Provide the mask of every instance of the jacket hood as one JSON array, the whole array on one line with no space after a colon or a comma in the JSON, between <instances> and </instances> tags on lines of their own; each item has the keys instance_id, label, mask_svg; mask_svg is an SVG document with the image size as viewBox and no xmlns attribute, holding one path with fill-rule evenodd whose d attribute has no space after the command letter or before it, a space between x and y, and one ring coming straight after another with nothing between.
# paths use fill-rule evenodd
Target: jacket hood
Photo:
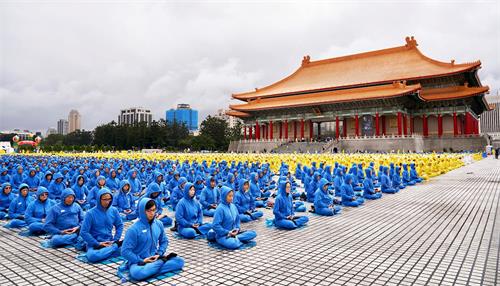
<instances>
[{"instance_id":1,"label":"jacket hood","mask_svg":"<svg viewBox=\"0 0 500 286\"><path fill-rule=\"evenodd\" d=\"M232 189L226 186L223 186L221 189L221 202L226 205L229 205L229 203L227 203L226 198L229 193L233 191L234 192Z\"/></svg>"}]
</instances>

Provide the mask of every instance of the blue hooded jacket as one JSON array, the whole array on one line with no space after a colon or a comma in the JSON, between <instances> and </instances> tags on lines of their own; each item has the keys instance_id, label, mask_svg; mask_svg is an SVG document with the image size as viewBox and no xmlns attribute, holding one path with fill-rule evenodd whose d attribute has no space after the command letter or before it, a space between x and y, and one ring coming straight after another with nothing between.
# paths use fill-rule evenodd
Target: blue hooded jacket
<instances>
[{"instance_id":1,"label":"blue hooded jacket","mask_svg":"<svg viewBox=\"0 0 500 286\"><path fill-rule=\"evenodd\" d=\"M130 191L131 190L129 181L127 180L122 180L120 183L120 188L119 186L120 192L116 193L113 199L113 206L115 206L120 212L124 212L124 211L129 209L132 211L136 210L134 199ZM123 189L125 185L129 185L129 189L130 190L126 191Z\"/></svg>"},{"instance_id":2,"label":"blue hooded jacket","mask_svg":"<svg viewBox=\"0 0 500 286\"><path fill-rule=\"evenodd\" d=\"M279 185L278 194L276 198L273 210L274 217L275 215L275 220L286 220L288 216L292 216L294 215L294 211L292 199L292 195L286 193L286 182Z\"/></svg>"},{"instance_id":3,"label":"blue hooded jacket","mask_svg":"<svg viewBox=\"0 0 500 286\"><path fill-rule=\"evenodd\" d=\"M23 217L28 206L34 199L29 193L29 187L27 184L23 183L19 185L19 191L23 188L27 188L28 192L26 196L24 198L21 194L21 191L11 202L9 208L9 217L12 219L20 218L22 215Z\"/></svg>"},{"instance_id":4,"label":"blue hooded jacket","mask_svg":"<svg viewBox=\"0 0 500 286\"><path fill-rule=\"evenodd\" d=\"M37 177L36 169L34 168L30 168L28 175L24 181L31 189L36 188L39 186L40 182L40 180L38 176ZM34 173L34 175L33 176L30 174Z\"/></svg>"},{"instance_id":5,"label":"blue hooded jacket","mask_svg":"<svg viewBox=\"0 0 500 286\"><path fill-rule=\"evenodd\" d=\"M112 192L107 188L102 188L98 194L99 201L96 206L89 210L86 214L81 227L80 234L89 247L94 247L98 246L100 242L111 241L118 241L121 237L124 226L121 218L117 209L111 205L112 201L108 202L110 203L108 208L103 208L100 202L101 197L106 194L109 194L112 200ZM115 235L112 234L113 228L115 228Z\"/></svg>"},{"instance_id":6,"label":"blue hooded jacket","mask_svg":"<svg viewBox=\"0 0 500 286\"><path fill-rule=\"evenodd\" d=\"M25 213L25 221L29 224L37 222L42 222L42 219L46 218L48 212L56 203L52 200L47 197L47 198L44 202L40 201L40 196L44 193L48 194L48 190L44 187L38 187L36 195L36 200L32 201L28 206Z\"/></svg>"},{"instance_id":7,"label":"blue hooded jacket","mask_svg":"<svg viewBox=\"0 0 500 286\"><path fill-rule=\"evenodd\" d=\"M227 236L229 232L235 229L240 229L240 220L237 208L233 203L229 203L225 200L228 194L234 190L226 186L221 187L221 195L222 199L221 204L219 204L216 210L214 215L213 226L217 238L223 237Z\"/></svg>"},{"instance_id":8,"label":"blue hooded jacket","mask_svg":"<svg viewBox=\"0 0 500 286\"><path fill-rule=\"evenodd\" d=\"M156 212L157 214L161 214L162 212L162 193L158 184L153 182L149 184L149 185L144 196L142 197L146 197L154 200L156 204L157 207ZM158 193L157 194L156 198L151 197L154 193Z\"/></svg>"},{"instance_id":9,"label":"blue hooded jacket","mask_svg":"<svg viewBox=\"0 0 500 286\"><path fill-rule=\"evenodd\" d=\"M9 170L6 168L1 168L0 171L0 182L1 184L8 183L10 184L11 182L11 177L8 173Z\"/></svg>"},{"instance_id":10,"label":"blue hooded jacket","mask_svg":"<svg viewBox=\"0 0 500 286\"><path fill-rule=\"evenodd\" d=\"M106 187L105 182L103 186L100 186L98 182L101 180L107 181L106 180L104 176L98 176L96 180L95 181L95 185L89 192L87 198L87 200L91 207L92 207L96 206L97 202L96 203L99 191L103 188Z\"/></svg>"},{"instance_id":11,"label":"blue hooded jacket","mask_svg":"<svg viewBox=\"0 0 500 286\"><path fill-rule=\"evenodd\" d=\"M341 192L342 201L352 201L352 198L355 196L354 191L352 186L353 176L352 174L347 174L343 184L342 183Z\"/></svg>"},{"instance_id":12,"label":"blue hooded jacket","mask_svg":"<svg viewBox=\"0 0 500 286\"><path fill-rule=\"evenodd\" d=\"M48 188L49 194L49 198L52 199L60 199L61 197L62 192L65 188L63 175L60 173L56 173L53 177L53 179ZM57 182L58 179L63 179L59 182Z\"/></svg>"},{"instance_id":13,"label":"blue hooded jacket","mask_svg":"<svg viewBox=\"0 0 500 286\"><path fill-rule=\"evenodd\" d=\"M26 177L24 173L25 172L17 173L24 170L22 166L20 165L16 168L16 172L11 177L11 184L14 190L15 189L19 189L21 184L23 183Z\"/></svg>"},{"instance_id":14,"label":"blue hooded jacket","mask_svg":"<svg viewBox=\"0 0 500 286\"><path fill-rule=\"evenodd\" d=\"M179 231L184 228L191 228L193 224L202 224L203 215L201 206L195 197L191 198L189 195L189 189L194 185L191 183L186 183L184 190L184 196L177 205L175 214L176 220L179 225Z\"/></svg>"},{"instance_id":15,"label":"blue hooded jacket","mask_svg":"<svg viewBox=\"0 0 500 286\"><path fill-rule=\"evenodd\" d=\"M319 181L319 185L317 190L315 194L314 203L314 207L318 209L322 209L329 208L329 206L333 204L333 198L328 192L328 188L324 191L324 186L329 184L328 180L327 180L323 178Z\"/></svg>"},{"instance_id":16,"label":"blue hooded jacket","mask_svg":"<svg viewBox=\"0 0 500 286\"><path fill-rule=\"evenodd\" d=\"M144 260L145 258L156 255L163 256L168 246L168 239L165 233L164 227L162 222L154 218L150 223L148 220L145 212L146 204L152 199L146 198L139 199L138 210L138 214L139 218L126 232L121 251L122 256L127 260L128 266L132 265Z\"/></svg>"},{"instance_id":17,"label":"blue hooded jacket","mask_svg":"<svg viewBox=\"0 0 500 286\"><path fill-rule=\"evenodd\" d=\"M6 182L1 185L0 202L0 211L4 211L8 209L10 205L11 201L15 199L15 196L12 191L7 195L4 193L5 187L10 186L11 188L11 184L8 182Z\"/></svg>"},{"instance_id":18,"label":"blue hooded jacket","mask_svg":"<svg viewBox=\"0 0 500 286\"><path fill-rule=\"evenodd\" d=\"M366 173L366 177L363 182L364 193L369 194L375 194L373 180L372 182L371 170L372 172L371 168L367 168L365 171Z\"/></svg>"},{"instance_id":19,"label":"blue hooded jacket","mask_svg":"<svg viewBox=\"0 0 500 286\"><path fill-rule=\"evenodd\" d=\"M175 210L178 203L182 198L183 196L183 189L182 191L180 187L183 184L187 183L187 179L184 177L180 177L180 178L178 181L178 185L174 187L174 188L172 192L170 200L171 200L172 206L174 210Z\"/></svg>"},{"instance_id":20,"label":"blue hooded jacket","mask_svg":"<svg viewBox=\"0 0 500 286\"><path fill-rule=\"evenodd\" d=\"M209 182L205 188L203 190L200 197L200 202L203 208L204 209L208 209L209 206L213 204L218 204L220 200L220 196L219 191L217 185L213 188L211 188L210 183L213 179L214 182L216 178L210 177L208 181Z\"/></svg>"},{"instance_id":21,"label":"blue hooded jacket","mask_svg":"<svg viewBox=\"0 0 500 286\"><path fill-rule=\"evenodd\" d=\"M254 197L250 194L250 189L245 192L243 191L244 184L248 182L248 180L242 179L240 182L240 189L235 195L234 199L234 203L236 206L240 214L243 214L248 211L252 211L255 210L255 204Z\"/></svg>"},{"instance_id":22,"label":"blue hooded jacket","mask_svg":"<svg viewBox=\"0 0 500 286\"><path fill-rule=\"evenodd\" d=\"M51 171L49 170L47 171L46 171L43 177L43 179L41 179L39 186L42 186L48 189L50 185L53 181L53 175ZM49 175L52 176L51 180L47 180L47 178ZM49 191L49 195L50 197L50 193Z\"/></svg>"},{"instance_id":23,"label":"blue hooded jacket","mask_svg":"<svg viewBox=\"0 0 500 286\"><path fill-rule=\"evenodd\" d=\"M258 181L258 179L254 179L257 177L257 173L254 172L250 174L250 186L249 191L251 195L254 199L257 198L261 197L261 190Z\"/></svg>"},{"instance_id":24,"label":"blue hooded jacket","mask_svg":"<svg viewBox=\"0 0 500 286\"><path fill-rule=\"evenodd\" d=\"M78 175L74 185L72 186L72 190L75 192L76 200L85 200L86 197L89 192L87 187L85 184L86 180L85 176L81 175ZM82 186L78 185L78 180L81 178L83 178L83 184Z\"/></svg>"},{"instance_id":25,"label":"blue hooded jacket","mask_svg":"<svg viewBox=\"0 0 500 286\"><path fill-rule=\"evenodd\" d=\"M80 226L83 220L84 215L82 209L78 204L74 202L70 205L66 205L64 201L69 195L75 196L74 192L69 188L62 191L61 202L57 204L49 210L47 216L44 228L48 233L55 235L62 234L62 230L64 230L75 227Z\"/></svg>"}]
</instances>

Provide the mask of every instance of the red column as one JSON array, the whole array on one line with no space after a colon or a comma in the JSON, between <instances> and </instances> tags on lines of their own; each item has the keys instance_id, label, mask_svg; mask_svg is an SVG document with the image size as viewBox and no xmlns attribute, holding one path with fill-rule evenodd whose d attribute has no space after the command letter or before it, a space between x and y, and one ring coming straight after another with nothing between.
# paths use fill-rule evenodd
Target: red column
<instances>
[{"instance_id":1,"label":"red column","mask_svg":"<svg viewBox=\"0 0 500 286\"><path fill-rule=\"evenodd\" d=\"M269 139L272 140L273 138L273 123L274 122L270 121L269 126Z\"/></svg>"},{"instance_id":2,"label":"red column","mask_svg":"<svg viewBox=\"0 0 500 286\"><path fill-rule=\"evenodd\" d=\"M443 134L443 128L442 115L440 114L438 114L438 135L440 138Z\"/></svg>"},{"instance_id":3,"label":"red column","mask_svg":"<svg viewBox=\"0 0 500 286\"><path fill-rule=\"evenodd\" d=\"M256 140L260 140L260 126L258 122L256 122L255 129L255 138Z\"/></svg>"},{"instance_id":4,"label":"red column","mask_svg":"<svg viewBox=\"0 0 500 286\"><path fill-rule=\"evenodd\" d=\"M313 131L313 124L312 120L309 120L309 139L312 140L313 138L313 134L314 136Z\"/></svg>"},{"instance_id":5,"label":"red column","mask_svg":"<svg viewBox=\"0 0 500 286\"><path fill-rule=\"evenodd\" d=\"M470 115L467 111L465 114L464 130L464 134L468 135L469 133L470 135Z\"/></svg>"},{"instance_id":6,"label":"red column","mask_svg":"<svg viewBox=\"0 0 500 286\"><path fill-rule=\"evenodd\" d=\"M244 131L244 138L246 141L247 137L247 129L246 124L244 127L243 125Z\"/></svg>"},{"instance_id":7,"label":"red column","mask_svg":"<svg viewBox=\"0 0 500 286\"><path fill-rule=\"evenodd\" d=\"M304 139L304 119L301 119L300 132L300 138L301 140Z\"/></svg>"},{"instance_id":8,"label":"red column","mask_svg":"<svg viewBox=\"0 0 500 286\"><path fill-rule=\"evenodd\" d=\"M428 131L427 118L425 114L422 116L423 126L423 136L426 137L428 136Z\"/></svg>"},{"instance_id":9,"label":"red column","mask_svg":"<svg viewBox=\"0 0 500 286\"><path fill-rule=\"evenodd\" d=\"M386 115L382 116L382 134L385 135L386 135L386 116L384 116Z\"/></svg>"},{"instance_id":10,"label":"red column","mask_svg":"<svg viewBox=\"0 0 500 286\"><path fill-rule=\"evenodd\" d=\"M252 133L253 129L252 131L253 128L250 124L249 129L249 139L253 139L253 133L252 135L253 131Z\"/></svg>"},{"instance_id":11,"label":"red column","mask_svg":"<svg viewBox=\"0 0 500 286\"><path fill-rule=\"evenodd\" d=\"M397 125L398 135L401 136L402 134L402 116L401 112L398 112L397 115Z\"/></svg>"},{"instance_id":12,"label":"red column","mask_svg":"<svg viewBox=\"0 0 500 286\"><path fill-rule=\"evenodd\" d=\"M336 139L338 139L340 134L339 133L340 130L339 125L339 118L340 117L336 116L336 130L335 128Z\"/></svg>"},{"instance_id":13,"label":"red column","mask_svg":"<svg viewBox=\"0 0 500 286\"><path fill-rule=\"evenodd\" d=\"M457 115L455 111L453 114L453 126L454 136L457 136L458 134L458 128Z\"/></svg>"},{"instance_id":14,"label":"red column","mask_svg":"<svg viewBox=\"0 0 500 286\"><path fill-rule=\"evenodd\" d=\"M297 121L295 121L293 122L294 134L294 139L298 138L297 137Z\"/></svg>"},{"instance_id":15,"label":"red column","mask_svg":"<svg viewBox=\"0 0 500 286\"><path fill-rule=\"evenodd\" d=\"M414 129L414 117L412 116L410 116L410 135L413 135Z\"/></svg>"},{"instance_id":16,"label":"red column","mask_svg":"<svg viewBox=\"0 0 500 286\"><path fill-rule=\"evenodd\" d=\"M285 135L285 139L288 140L288 122L289 121L285 120L284 129L285 127L285 133L284 131Z\"/></svg>"},{"instance_id":17,"label":"red column","mask_svg":"<svg viewBox=\"0 0 500 286\"><path fill-rule=\"evenodd\" d=\"M407 117L404 113L402 116L403 124L403 133L405 136L408 135L407 124Z\"/></svg>"},{"instance_id":18,"label":"red column","mask_svg":"<svg viewBox=\"0 0 500 286\"><path fill-rule=\"evenodd\" d=\"M279 139L282 139L283 137L283 125L281 121L279 123Z\"/></svg>"},{"instance_id":19,"label":"red column","mask_svg":"<svg viewBox=\"0 0 500 286\"><path fill-rule=\"evenodd\" d=\"M346 138L347 136L347 118L344 117L343 120L343 137Z\"/></svg>"},{"instance_id":20,"label":"red column","mask_svg":"<svg viewBox=\"0 0 500 286\"><path fill-rule=\"evenodd\" d=\"M376 136L380 136L380 132L379 119L379 113L377 112L375 116L375 122Z\"/></svg>"},{"instance_id":21,"label":"red column","mask_svg":"<svg viewBox=\"0 0 500 286\"><path fill-rule=\"evenodd\" d=\"M355 116L355 135L358 136L359 136L359 118L357 113Z\"/></svg>"}]
</instances>

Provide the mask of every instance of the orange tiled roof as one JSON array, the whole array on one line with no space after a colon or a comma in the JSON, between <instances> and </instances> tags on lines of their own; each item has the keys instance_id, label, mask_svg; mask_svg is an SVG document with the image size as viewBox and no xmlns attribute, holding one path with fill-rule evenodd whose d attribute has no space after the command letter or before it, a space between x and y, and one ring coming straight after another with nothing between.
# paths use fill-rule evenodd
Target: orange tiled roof
<instances>
[{"instance_id":1,"label":"orange tiled roof","mask_svg":"<svg viewBox=\"0 0 500 286\"><path fill-rule=\"evenodd\" d=\"M267 98L254 100L244 104L230 105L231 109L244 112L272 109L289 108L293 107L306 106L362 100L370 100L395 97L402 96L413 93L421 89L420 84L408 85L402 82L396 82L392 84L367 87L313 93L297 95L293 95L282 97Z\"/></svg>"},{"instance_id":2,"label":"orange tiled roof","mask_svg":"<svg viewBox=\"0 0 500 286\"><path fill-rule=\"evenodd\" d=\"M245 100L291 94L335 89L342 87L355 87L370 84L379 84L390 83L394 81L427 78L458 73L477 68L481 65L480 61L458 64L453 61L445 63L427 57L418 50L416 40L412 37L406 37L406 45L398 47L316 61L311 61L309 56L304 57L302 64L293 74L271 85L249 92L232 94L235 99Z\"/></svg>"},{"instance_id":3,"label":"orange tiled roof","mask_svg":"<svg viewBox=\"0 0 500 286\"><path fill-rule=\"evenodd\" d=\"M420 94L420 98L425 101L449 100L454 99L458 99L477 95L482 94L488 92L489 88L488 86L476 87L469 87L466 85L462 86L456 86L441 88L437 88L423 89Z\"/></svg>"},{"instance_id":4,"label":"orange tiled roof","mask_svg":"<svg viewBox=\"0 0 500 286\"><path fill-rule=\"evenodd\" d=\"M225 112L226 115L238 117L250 117L250 114L243 112L235 110L229 110Z\"/></svg>"}]
</instances>

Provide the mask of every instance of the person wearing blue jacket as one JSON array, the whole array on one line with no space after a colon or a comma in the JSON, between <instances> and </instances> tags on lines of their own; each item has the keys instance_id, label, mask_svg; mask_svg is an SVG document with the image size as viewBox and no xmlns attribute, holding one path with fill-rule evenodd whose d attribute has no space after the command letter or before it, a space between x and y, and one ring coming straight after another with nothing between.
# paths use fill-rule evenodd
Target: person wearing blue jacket
<instances>
[{"instance_id":1,"label":"person wearing blue jacket","mask_svg":"<svg viewBox=\"0 0 500 286\"><path fill-rule=\"evenodd\" d=\"M413 180L417 183L419 183L423 181L424 179L418 176L418 172L417 174L415 163L410 163L410 179Z\"/></svg>"},{"instance_id":2,"label":"person wearing blue jacket","mask_svg":"<svg viewBox=\"0 0 500 286\"><path fill-rule=\"evenodd\" d=\"M84 217L83 211L79 205L74 203L75 199L75 193L69 188L62 191L61 202L57 204L48 211L47 217L44 226L45 231L52 235L49 243L54 247L58 247L75 244L77 240L80 227Z\"/></svg>"},{"instance_id":3,"label":"person wearing blue jacket","mask_svg":"<svg viewBox=\"0 0 500 286\"><path fill-rule=\"evenodd\" d=\"M15 199L15 195L12 192L12 187L10 183L11 182L5 182L1 185L0 200L0 220L5 218L7 216L11 202Z\"/></svg>"},{"instance_id":4,"label":"person wearing blue jacket","mask_svg":"<svg viewBox=\"0 0 500 286\"><path fill-rule=\"evenodd\" d=\"M290 182L287 182L283 185L279 186L278 192L273 209L274 219L274 223L278 228L290 230L295 229L306 224L310 219L306 216L295 216L294 209L291 192L291 186Z\"/></svg>"},{"instance_id":5,"label":"person wearing blue jacket","mask_svg":"<svg viewBox=\"0 0 500 286\"><path fill-rule=\"evenodd\" d=\"M111 190L112 193L116 193L119 189L120 181L117 177L117 174L115 170L113 169L110 170L110 175L106 180L106 187Z\"/></svg>"},{"instance_id":6,"label":"person wearing blue jacket","mask_svg":"<svg viewBox=\"0 0 500 286\"><path fill-rule=\"evenodd\" d=\"M373 200L378 199L382 197L382 193L378 190L375 190L375 186L374 186L372 178L372 173L371 175L372 169L368 167L365 171L366 175L365 179L363 181L363 195L365 199L368 199Z\"/></svg>"},{"instance_id":7,"label":"person wearing blue jacket","mask_svg":"<svg viewBox=\"0 0 500 286\"><path fill-rule=\"evenodd\" d=\"M402 182L401 178L400 173L400 167L398 166L396 166L392 177L393 187L396 188L403 189L407 186Z\"/></svg>"},{"instance_id":8,"label":"person wearing blue jacket","mask_svg":"<svg viewBox=\"0 0 500 286\"><path fill-rule=\"evenodd\" d=\"M87 195L89 192L85 182L86 181L85 176L81 175L78 175L78 176L75 183L72 187L72 189L75 193L75 199L78 204L85 210L88 209L89 205L87 199Z\"/></svg>"},{"instance_id":9,"label":"person wearing blue jacket","mask_svg":"<svg viewBox=\"0 0 500 286\"><path fill-rule=\"evenodd\" d=\"M392 180L389 177L389 168L386 166L383 167L383 172L381 176L381 182L380 180L381 186L381 191L384 193L388 193L393 194L398 192L399 190L399 188L393 188L392 184Z\"/></svg>"},{"instance_id":10,"label":"person wearing blue jacket","mask_svg":"<svg viewBox=\"0 0 500 286\"><path fill-rule=\"evenodd\" d=\"M11 177L11 184L13 189L15 193L18 193L21 184L24 183L26 177L24 173L24 168L20 165L16 167L17 172L13 175Z\"/></svg>"},{"instance_id":11,"label":"person wearing blue jacket","mask_svg":"<svg viewBox=\"0 0 500 286\"><path fill-rule=\"evenodd\" d=\"M25 212L28 206L35 199L31 196L29 196L29 187L26 183L19 184L19 195L12 200L10 204L8 214L9 212L9 218L13 219L9 222L8 227L15 228L23 227L27 225L25 221Z\"/></svg>"},{"instance_id":12,"label":"person wearing blue jacket","mask_svg":"<svg viewBox=\"0 0 500 286\"><path fill-rule=\"evenodd\" d=\"M305 189L307 197L307 201L313 203L315 198L315 193L318 188L319 181L321 180L321 174L318 172L314 172L313 178L312 179L309 183L309 184L305 186Z\"/></svg>"},{"instance_id":13,"label":"person wearing blue jacket","mask_svg":"<svg viewBox=\"0 0 500 286\"><path fill-rule=\"evenodd\" d=\"M191 183L186 183L184 189L184 196L177 205L175 213L175 217L178 224L178 232L181 236L189 239L194 238L198 235L204 235L208 233L212 228L212 223L203 223L203 215L201 205L195 197L195 186Z\"/></svg>"},{"instance_id":14,"label":"person wearing blue jacket","mask_svg":"<svg viewBox=\"0 0 500 286\"><path fill-rule=\"evenodd\" d=\"M407 164L403 164L403 168L402 175L403 183L408 186L412 186L416 184L416 182L415 180L411 180L410 175Z\"/></svg>"},{"instance_id":15,"label":"person wearing blue jacket","mask_svg":"<svg viewBox=\"0 0 500 286\"><path fill-rule=\"evenodd\" d=\"M172 218L168 217L166 213L163 213L161 191L159 185L153 182L148 185L145 195L142 197L146 197L154 200L157 206L157 215L156 219L161 221L164 225L164 226L168 226L172 225Z\"/></svg>"},{"instance_id":16,"label":"person wearing blue jacket","mask_svg":"<svg viewBox=\"0 0 500 286\"><path fill-rule=\"evenodd\" d=\"M0 184L9 183L10 185L11 181L11 176L7 173L10 171L6 168L0 168Z\"/></svg>"},{"instance_id":17,"label":"person wearing blue jacket","mask_svg":"<svg viewBox=\"0 0 500 286\"><path fill-rule=\"evenodd\" d=\"M249 191L250 187L249 181L242 179L240 182L240 190L234 196L234 203L239 213L240 221L243 222L247 222L261 218L263 216L263 212L257 211L254 199Z\"/></svg>"},{"instance_id":18,"label":"person wearing blue jacket","mask_svg":"<svg viewBox=\"0 0 500 286\"><path fill-rule=\"evenodd\" d=\"M128 173L128 178L127 178L130 184L131 188L131 194L133 195L134 199L134 200L138 200L143 194L142 189L142 185L138 177L138 173L136 169L131 169Z\"/></svg>"},{"instance_id":19,"label":"person wearing blue jacket","mask_svg":"<svg viewBox=\"0 0 500 286\"><path fill-rule=\"evenodd\" d=\"M221 203L217 208L214 215L213 226L215 233L217 243L228 249L236 249L240 247L245 243L247 243L254 239L257 235L255 231L251 230L242 231L240 228L240 222L238 210L232 202L234 197L234 191L230 188L224 185L221 189Z\"/></svg>"},{"instance_id":20,"label":"person wearing blue jacket","mask_svg":"<svg viewBox=\"0 0 500 286\"><path fill-rule=\"evenodd\" d=\"M216 188L216 180L214 177L210 177L209 180L209 185L206 186L203 190L200 197L200 202L202 206L203 210L203 214L206 216L213 217L215 213L218 204L219 204L220 200L220 196L218 188Z\"/></svg>"},{"instance_id":21,"label":"person wearing blue jacket","mask_svg":"<svg viewBox=\"0 0 500 286\"><path fill-rule=\"evenodd\" d=\"M42 186L48 189L49 189L50 184L51 184L53 179L53 175L51 171L49 170L47 171L46 171L43 177L43 179L41 179L39 186ZM50 193L49 194L50 196Z\"/></svg>"},{"instance_id":22,"label":"person wearing blue jacket","mask_svg":"<svg viewBox=\"0 0 500 286\"><path fill-rule=\"evenodd\" d=\"M180 177L178 181L178 183L173 189L171 195L170 202L172 205L173 210L175 211L177 205L184 195L183 196L185 184L187 183L187 179L184 177Z\"/></svg>"},{"instance_id":23,"label":"person wearing blue jacket","mask_svg":"<svg viewBox=\"0 0 500 286\"><path fill-rule=\"evenodd\" d=\"M112 192L107 188L103 188L98 192L97 205L88 211L85 216L81 227L80 234L86 244L87 249L86 256L89 262L93 263L101 261L111 257L115 257L120 255L120 249L121 243L120 239L123 231L124 225L117 209L112 206ZM115 232L113 233L113 227Z\"/></svg>"},{"instance_id":24,"label":"person wearing blue jacket","mask_svg":"<svg viewBox=\"0 0 500 286\"><path fill-rule=\"evenodd\" d=\"M319 182L317 190L315 194L314 205L314 213L324 216L332 216L341 212L341 207L334 204L334 199L329 193L329 188L330 184L328 180L323 177Z\"/></svg>"},{"instance_id":25,"label":"person wearing blue jacket","mask_svg":"<svg viewBox=\"0 0 500 286\"><path fill-rule=\"evenodd\" d=\"M55 200L59 200L61 197L62 191L66 188L63 182L63 176L61 173L57 173L53 176L53 180L47 188L49 192L49 198Z\"/></svg>"},{"instance_id":26,"label":"person wearing blue jacket","mask_svg":"<svg viewBox=\"0 0 500 286\"><path fill-rule=\"evenodd\" d=\"M353 179L353 175L351 174L347 174L341 188L341 193L342 203L344 206L357 207L363 204L364 203L364 199L356 196L353 189L352 183Z\"/></svg>"},{"instance_id":27,"label":"person wearing blue jacket","mask_svg":"<svg viewBox=\"0 0 500 286\"><path fill-rule=\"evenodd\" d=\"M97 197L99 192L102 188L106 187L106 180L104 176L98 176L95 183L95 186L88 192L87 201L91 209L97 205Z\"/></svg>"},{"instance_id":28,"label":"person wearing blue jacket","mask_svg":"<svg viewBox=\"0 0 500 286\"><path fill-rule=\"evenodd\" d=\"M136 210L135 202L130 190L131 189L130 184L127 179L120 182L119 192L114 195L113 204L118 210L120 212L122 219L128 220L132 220L138 217Z\"/></svg>"},{"instance_id":29,"label":"person wearing blue jacket","mask_svg":"<svg viewBox=\"0 0 500 286\"><path fill-rule=\"evenodd\" d=\"M344 175L341 167L340 167L336 169L335 170L334 186L335 196L339 197L340 195L341 197L341 187L343 183L344 177Z\"/></svg>"},{"instance_id":30,"label":"person wearing blue jacket","mask_svg":"<svg viewBox=\"0 0 500 286\"><path fill-rule=\"evenodd\" d=\"M49 191L44 187L41 186L37 188L36 199L29 204L25 212L25 220L28 225L28 228L31 235L38 235L45 234L44 227L44 223L49 210L57 203L54 201L48 198Z\"/></svg>"},{"instance_id":31,"label":"person wearing blue jacket","mask_svg":"<svg viewBox=\"0 0 500 286\"><path fill-rule=\"evenodd\" d=\"M253 198L255 201L255 207L264 207L266 204L268 198L265 195L266 191L262 188L260 187L259 182L259 174L254 172L250 174L250 193Z\"/></svg>"},{"instance_id":32,"label":"person wearing blue jacket","mask_svg":"<svg viewBox=\"0 0 500 286\"><path fill-rule=\"evenodd\" d=\"M38 187L40 183L40 180L38 176L35 168L31 168L29 169L29 173L28 175L24 181L29 187L31 192L36 192Z\"/></svg>"},{"instance_id":33,"label":"person wearing blue jacket","mask_svg":"<svg viewBox=\"0 0 500 286\"><path fill-rule=\"evenodd\" d=\"M127 266L130 271L130 277L136 281L140 281L169 272L177 271L182 269L184 265L184 260L176 254L172 253L165 255L168 245L168 239L165 233L163 223L155 219L156 215L156 205L155 201L148 198L142 198L139 202L138 206L139 220L134 223L126 232L124 240L121 249L121 254L127 261Z\"/></svg>"}]
</instances>

